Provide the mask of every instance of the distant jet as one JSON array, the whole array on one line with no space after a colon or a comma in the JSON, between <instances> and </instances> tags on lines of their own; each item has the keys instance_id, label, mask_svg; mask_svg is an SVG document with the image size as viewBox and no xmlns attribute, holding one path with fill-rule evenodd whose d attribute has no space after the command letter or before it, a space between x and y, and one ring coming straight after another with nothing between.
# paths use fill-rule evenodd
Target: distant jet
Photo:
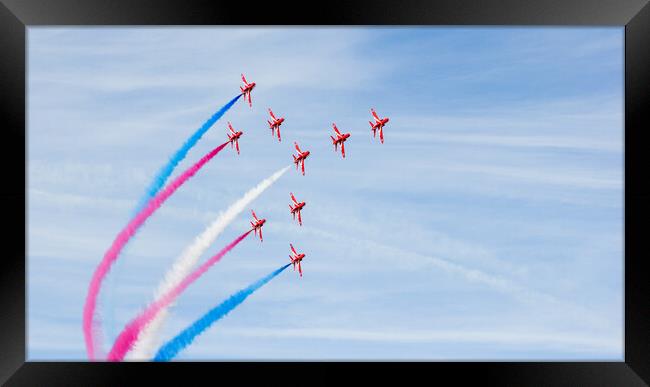
<instances>
[{"instance_id":1,"label":"distant jet","mask_svg":"<svg viewBox=\"0 0 650 387\"><path fill-rule=\"evenodd\" d=\"M345 148L344 144L346 140L350 137L350 133L342 134L340 132L337 127L335 123L333 123L333 128L335 132L336 136L336 138L332 136L330 136L332 140L335 147L335 151L337 151L337 148L340 143L341 147L342 157L345 158Z\"/></svg>"},{"instance_id":2,"label":"distant jet","mask_svg":"<svg viewBox=\"0 0 650 387\"><path fill-rule=\"evenodd\" d=\"M306 158L310 155L310 151L306 151L302 152L299 147L297 143L298 142L294 142L295 147L298 153L298 155L293 155L294 163L296 166L297 170L300 163L302 170L302 174L304 177L305 173L304 164Z\"/></svg>"},{"instance_id":3,"label":"distant jet","mask_svg":"<svg viewBox=\"0 0 650 387\"><path fill-rule=\"evenodd\" d=\"M243 95L245 101L248 100L250 108L251 106L252 108L251 93L251 92L256 85L255 81L249 84L246 79L244 75L245 74L241 74L242 79L244 83L244 87L240 86L241 91Z\"/></svg>"},{"instance_id":4,"label":"distant jet","mask_svg":"<svg viewBox=\"0 0 650 387\"><path fill-rule=\"evenodd\" d=\"M277 132L278 140L281 141L280 128L281 124L283 123L285 119L281 117L282 118L276 118L274 114L270 108L268 110L273 121L267 120L269 127L272 131L272 135L275 135L275 130L277 130Z\"/></svg>"},{"instance_id":5,"label":"distant jet","mask_svg":"<svg viewBox=\"0 0 650 387\"><path fill-rule=\"evenodd\" d=\"M250 222L256 236L257 236L258 231L259 229L259 235L260 241L263 241L262 234L262 227L265 223L267 219L258 219L253 209L252 211L252 215L254 219L255 220Z\"/></svg>"},{"instance_id":6,"label":"distant jet","mask_svg":"<svg viewBox=\"0 0 650 387\"><path fill-rule=\"evenodd\" d=\"M290 244L290 246L292 253L290 256L291 264L293 264L294 272L297 264L300 277L302 277L301 261L304 259L305 255L306 254L302 253L298 254L294 248L292 244Z\"/></svg>"},{"instance_id":7,"label":"distant jet","mask_svg":"<svg viewBox=\"0 0 650 387\"><path fill-rule=\"evenodd\" d=\"M294 196L293 193L290 193L291 198L294 204L294 206L293 207L290 203L289 208L294 220L295 220L297 214L299 225L302 226L301 215L301 211L306 205L307 204L303 201L304 202L298 202Z\"/></svg>"},{"instance_id":8,"label":"distant jet","mask_svg":"<svg viewBox=\"0 0 650 387\"><path fill-rule=\"evenodd\" d=\"M376 136L376 132L378 129L379 133L382 145L384 141L383 136L383 128L388 121L389 123L389 119L388 117L381 119L378 116L374 109L371 108L371 112L374 119L375 119L375 123L369 121L374 138Z\"/></svg>"},{"instance_id":9,"label":"distant jet","mask_svg":"<svg viewBox=\"0 0 650 387\"><path fill-rule=\"evenodd\" d=\"M229 142L232 148L234 143L238 154L240 154L239 144L238 141L241 136L242 136L243 132L241 131L235 131L232 126L230 122L228 122L228 127L230 131L231 132L227 134Z\"/></svg>"}]
</instances>

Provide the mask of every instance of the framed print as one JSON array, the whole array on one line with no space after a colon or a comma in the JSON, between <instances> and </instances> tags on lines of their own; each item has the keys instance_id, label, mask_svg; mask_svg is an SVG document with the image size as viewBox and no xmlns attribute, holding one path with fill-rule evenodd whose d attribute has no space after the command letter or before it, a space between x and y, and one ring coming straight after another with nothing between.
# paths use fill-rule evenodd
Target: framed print
<instances>
[{"instance_id":1,"label":"framed print","mask_svg":"<svg viewBox=\"0 0 650 387\"><path fill-rule=\"evenodd\" d=\"M650 8L645 1L355 2L320 4L311 12L279 4L248 5L220 2L1 1L2 122L6 133L4 196L8 253L2 261L2 312L0 379L8 385L123 385L162 376L167 381L205 380L205 375L236 374L246 384L285 373L329 383L339 382L341 370L357 379L399 382L436 373L464 382L501 385L648 385L648 288L642 246L649 193L644 183L647 112Z\"/></svg>"}]
</instances>

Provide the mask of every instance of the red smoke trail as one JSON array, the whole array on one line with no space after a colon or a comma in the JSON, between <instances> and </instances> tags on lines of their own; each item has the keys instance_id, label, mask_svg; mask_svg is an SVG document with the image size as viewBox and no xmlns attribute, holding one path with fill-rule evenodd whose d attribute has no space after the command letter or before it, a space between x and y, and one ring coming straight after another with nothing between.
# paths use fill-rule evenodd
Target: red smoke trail
<instances>
[{"instance_id":1,"label":"red smoke trail","mask_svg":"<svg viewBox=\"0 0 650 387\"><path fill-rule=\"evenodd\" d=\"M105 254L103 259L96 269L91 280L83 312L83 325L84 337L88 356L90 360L94 360L96 356L96 343L99 336L99 324L94 318L98 294L103 280L121 251L130 239L150 216L182 185L195 174L209 161L221 151L228 144L227 142L217 147L204 156L195 164L180 175L148 202L147 206L134 217L120 232L116 237L112 244Z\"/></svg>"},{"instance_id":2,"label":"red smoke trail","mask_svg":"<svg viewBox=\"0 0 650 387\"><path fill-rule=\"evenodd\" d=\"M155 318L159 311L167 306L175 300L188 286L194 282L240 242L249 235L252 230L250 230L241 235L194 271L187 276L174 288L152 303L141 313L137 317L127 324L115 341L111 350L108 355L107 359L111 361L121 361L136 341L140 333L146 326L150 322Z\"/></svg>"}]
</instances>

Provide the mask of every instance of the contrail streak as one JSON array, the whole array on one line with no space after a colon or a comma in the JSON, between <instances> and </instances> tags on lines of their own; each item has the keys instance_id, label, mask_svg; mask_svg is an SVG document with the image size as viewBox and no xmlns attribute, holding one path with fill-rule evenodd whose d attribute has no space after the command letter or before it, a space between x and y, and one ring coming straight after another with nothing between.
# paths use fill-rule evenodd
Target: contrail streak
<instances>
[{"instance_id":1,"label":"contrail streak","mask_svg":"<svg viewBox=\"0 0 650 387\"><path fill-rule=\"evenodd\" d=\"M153 360L156 361L167 361L171 360L182 350L193 342L196 337L208 328L214 323L225 316L243 302L249 296L278 275L291 265L287 264L245 288L232 295L223 302L211 310L199 319L161 347L158 351Z\"/></svg>"},{"instance_id":2,"label":"contrail streak","mask_svg":"<svg viewBox=\"0 0 650 387\"><path fill-rule=\"evenodd\" d=\"M87 353L90 360L96 359L96 349L95 345L100 337L100 327L99 323L95 318L95 313L98 294L103 280L108 273L112 265L118 257L121 251L130 239L151 215L181 186L195 174L209 161L221 151L228 144L227 142L217 147L204 156L196 163L185 171L154 197L141 212L140 212L122 229L106 252L102 260L96 269L91 280L84 307L83 314L83 330Z\"/></svg>"},{"instance_id":3,"label":"contrail streak","mask_svg":"<svg viewBox=\"0 0 650 387\"><path fill-rule=\"evenodd\" d=\"M117 338L111 350L108 355L107 359L111 361L121 361L136 340L141 331L156 315L160 310L168 305L172 302L190 285L194 282L227 253L252 232L251 229L237 238L194 271L187 276L175 287L151 304L141 313L134 319L129 322Z\"/></svg>"},{"instance_id":4,"label":"contrail streak","mask_svg":"<svg viewBox=\"0 0 650 387\"><path fill-rule=\"evenodd\" d=\"M259 196L285 173L292 166L287 166L277 171L250 190L223 212L213 223L209 225L203 233L196 237L193 243L185 249L167 273L155 293L154 298L157 299L174 287L191 271L205 251L209 248L224 229ZM164 323L171 305L162 310L144 330L140 335L132 350L127 358L142 360L150 358L158 345L158 333Z\"/></svg>"},{"instance_id":5,"label":"contrail streak","mask_svg":"<svg viewBox=\"0 0 650 387\"><path fill-rule=\"evenodd\" d=\"M564 310L569 314L602 328L603 320L587 308L559 298L548 292L533 289L521 283L500 275L465 266L450 260L418 253L414 251L407 250L384 244L375 240L359 238L348 239L346 235L332 232L321 229L314 229L313 227L303 230L308 233L337 242L345 240L347 245L364 251L368 254L359 254L358 257L364 257L395 256L401 257L401 265L407 264L411 265L431 265L449 273L454 274L470 282L480 283L529 305L538 305L542 303Z\"/></svg>"},{"instance_id":6,"label":"contrail streak","mask_svg":"<svg viewBox=\"0 0 650 387\"><path fill-rule=\"evenodd\" d=\"M194 133L182 145L169 159L167 163L161 168L152 181L139 201L134 213L139 213L164 185L167 180L171 175L176 166L185 158L190 149L196 145L196 144L212 125L224 115L235 103L243 94L239 94L215 113Z\"/></svg>"}]
</instances>

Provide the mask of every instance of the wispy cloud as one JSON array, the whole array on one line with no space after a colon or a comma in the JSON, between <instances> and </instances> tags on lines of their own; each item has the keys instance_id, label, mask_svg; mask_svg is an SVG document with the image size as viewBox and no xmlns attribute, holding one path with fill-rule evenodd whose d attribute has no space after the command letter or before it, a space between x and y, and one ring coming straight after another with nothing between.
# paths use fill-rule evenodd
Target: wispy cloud
<instances>
[{"instance_id":1,"label":"wispy cloud","mask_svg":"<svg viewBox=\"0 0 650 387\"><path fill-rule=\"evenodd\" d=\"M122 30L117 35L112 31L92 31L93 35L105 41L105 45L88 47L80 45L74 34L70 34L68 40L57 39L57 50L53 52L45 46L41 48L40 40L47 37L48 31L36 31L30 39L34 61L46 56L79 57L88 61L110 56L121 60L102 63L102 72L92 67L82 67L72 74L65 67L59 72L55 69L46 73L40 72L30 77L32 83L51 83L106 92L121 92L141 89L164 88L205 88L206 84L216 87L230 87L237 91L237 75L242 71L252 73L257 81L270 91L283 87L316 88L337 90L356 87L361 84L371 84L380 70L387 69L387 64L354 54L354 48L368 44L372 36L365 30L348 31L343 39L331 39L337 33L327 28L296 32L291 30L271 28L261 29L210 28L191 32L180 30ZM247 63L272 63L274 66L256 67L256 72L247 71ZM194 71L179 73L175 66L192 66ZM225 54L228 60L224 60L224 52L237 48L236 54ZM134 43L128 47L123 44L125 39ZM352 70L364 67L362 72ZM164 51L160 51L161 44L165 46ZM290 41L290 50L286 45Z\"/></svg>"},{"instance_id":2,"label":"wispy cloud","mask_svg":"<svg viewBox=\"0 0 650 387\"><path fill-rule=\"evenodd\" d=\"M442 330L436 331L412 330L379 331L352 329L275 328L271 329L262 327L243 327L239 328L222 328L223 334L256 338L290 338L350 341L357 341L407 343L479 343L484 344L559 348L573 352L587 352L594 349L614 352L620 349L621 345L620 341L586 335L562 334L557 332L505 331Z\"/></svg>"}]
</instances>

